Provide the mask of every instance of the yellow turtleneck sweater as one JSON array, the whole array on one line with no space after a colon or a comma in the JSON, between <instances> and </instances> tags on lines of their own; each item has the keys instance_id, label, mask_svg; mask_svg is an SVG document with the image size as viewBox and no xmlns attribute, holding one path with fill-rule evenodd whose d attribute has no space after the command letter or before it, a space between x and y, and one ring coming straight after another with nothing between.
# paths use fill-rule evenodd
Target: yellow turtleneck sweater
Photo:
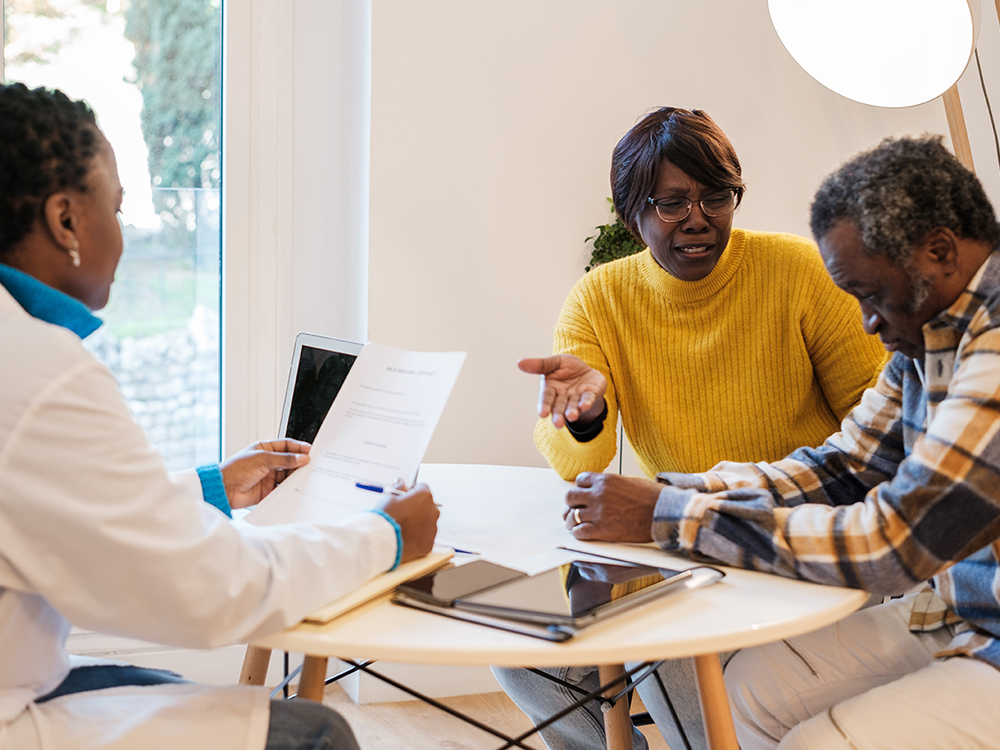
<instances>
[{"instance_id":1,"label":"yellow turtleneck sweater","mask_svg":"<svg viewBox=\"0 0 1000 750\"><path fill-rule=\"evenodd\" d=\"M800 446L817 446L830 435L877 377L886 354L878 338L864 334L857 302L832 284L815 245L797 236L734 229L727 247L714 270L702 280L690 282L673 277L656 263L649 251L597 267L577 283L566 300L554 334L554 352L574 354L606 375L608 416L600 434L590 442L580 443L565 429L555 430L549 420L540 420L535 429L536 445L555 470L567 480L582 471L602 471L616 455L616 423L620 408L624 428L643 471L650 476L662 471L704 472L722 460L745 462L778 460Z\"/></svg>"}]
</instances>

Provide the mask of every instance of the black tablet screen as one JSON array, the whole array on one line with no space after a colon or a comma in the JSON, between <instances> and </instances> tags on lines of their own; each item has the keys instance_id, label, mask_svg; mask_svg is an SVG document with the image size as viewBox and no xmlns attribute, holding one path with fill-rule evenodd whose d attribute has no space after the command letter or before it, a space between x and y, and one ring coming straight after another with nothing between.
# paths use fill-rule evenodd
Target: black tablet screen
<instances>
[{"instance_id":1,"label":"black tablet screen","mask_svg":"<svg viewBox=\"0 0 1000 750\"><path fill-rule=\"evenodd\" d=\"M525 577L523 572L482 560L476 560L466 564L442 570L400 585L400 590L417 598L446 606L450 606L458 598L481 591L513 579Z\"/></svg>"},{"instance_id":2,"label":"black tablet screen","mask_svg":"<svg viewBox=\"0 0 1000 750\"><path fill-rule=\"evenodd\" d=\"M576 618L585 616L601 606L658 583L679 572L649 567L577 561L537 575L517 579L487 591L461 598L460 601L500 608L535 612L539 614Z\"/></svg>"},{"instance_id":3,"label":"black tablet screen","mask_svg":"<svg viewBox=\"0 0 1000 750\"><path fill-rule=\"evenodd\" d=\"M284 438L289 437L308 442L312 442L355 360L356 355L302 346Z\"/></svg>"}]
</instances>

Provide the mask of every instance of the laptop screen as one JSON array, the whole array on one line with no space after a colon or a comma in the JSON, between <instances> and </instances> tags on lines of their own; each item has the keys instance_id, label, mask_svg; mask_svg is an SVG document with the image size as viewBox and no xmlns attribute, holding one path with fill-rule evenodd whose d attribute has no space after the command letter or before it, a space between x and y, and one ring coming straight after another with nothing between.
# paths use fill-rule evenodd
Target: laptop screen
<instances>
[{"instance_id":1,"label":"laptop screen","mask_svg":"<svg viewBox=\"0 0 1000 750\"><path fill-rule=\"evenodd\" d=\"M361 344L309 334L300 334L297 338L282 417L280 436L293 438L312 443L361 348Z\"/></svg>"}]
</instances>

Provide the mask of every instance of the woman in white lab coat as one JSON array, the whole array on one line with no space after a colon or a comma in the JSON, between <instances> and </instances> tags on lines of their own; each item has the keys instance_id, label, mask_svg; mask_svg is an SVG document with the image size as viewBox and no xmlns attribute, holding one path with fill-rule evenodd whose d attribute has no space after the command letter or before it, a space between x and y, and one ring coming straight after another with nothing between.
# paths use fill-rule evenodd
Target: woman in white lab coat
<instances>
[{"instance_id":1,"label":"woman in white lab coat","mask_svg":"<svg viewBox=\"0 0 1000 750\"><path fill-rule=\"evenodd\" d=\"M185 647L206 648L235 643L292 625L314 609L400 562L429 552L438 516L429 491L423 486L343 523L253 527L230 520L229 509L253 504L273 488L276 472L305 464L309 446L291 440L257 444L217 466L171 475L130 414L109 371L84 350L80 340L101 323L89 313L106 305L123 242L117 215L123 198L114 153L87 106L55 92L15 85L0 86L0 652L0 750L176 749L357 748L349 727L336 713L311 702L271 702L264 688L203 686L149 671L71 669L64 644L71 625Z\"/></svg>"}]
</instances>

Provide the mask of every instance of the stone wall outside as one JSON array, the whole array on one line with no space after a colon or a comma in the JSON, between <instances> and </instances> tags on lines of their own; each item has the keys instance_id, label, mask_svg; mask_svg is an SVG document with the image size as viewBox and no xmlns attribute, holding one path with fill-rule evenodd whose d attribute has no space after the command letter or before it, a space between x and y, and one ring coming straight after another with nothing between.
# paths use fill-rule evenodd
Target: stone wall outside
<instances>
[{"instance_id":1,"label":"stone wall outside","mask_svg":"<svg viewBox=\"0 0 1000 750\"><path fill-rule=\"evenodd\" d=\"M136 421L143 427L150 441L162 454L169 470L184 469L218 461L220 449L220 375L219 322L217 313L199 305L185 327L150 336L118 338L104 326L87 339L87 348L113 372Z\"/></svg>"}]
</instances>

